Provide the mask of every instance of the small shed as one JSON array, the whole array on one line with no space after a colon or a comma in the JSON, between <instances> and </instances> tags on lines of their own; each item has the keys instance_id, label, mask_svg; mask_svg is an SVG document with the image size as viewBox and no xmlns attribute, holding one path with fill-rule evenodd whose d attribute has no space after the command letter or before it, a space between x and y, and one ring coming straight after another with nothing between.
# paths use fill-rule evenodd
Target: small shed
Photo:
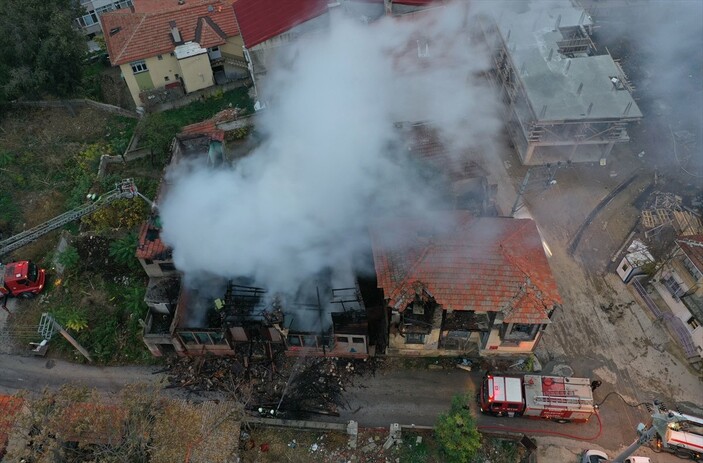
<instances>
[{"instance_id":1,"label":"small shed","mask_svg":"<svg viewBox=\"0 0 703 463\"><path fill-rule=\"evenodd\" d=\"M653 264L655 260L644 243L638 240L634 240L627 249L627 253L622 259L617 268L617 272L623 282L627 283L635 276L646 273L644 269L647 264Z\"/></svg>"}]
</instances>

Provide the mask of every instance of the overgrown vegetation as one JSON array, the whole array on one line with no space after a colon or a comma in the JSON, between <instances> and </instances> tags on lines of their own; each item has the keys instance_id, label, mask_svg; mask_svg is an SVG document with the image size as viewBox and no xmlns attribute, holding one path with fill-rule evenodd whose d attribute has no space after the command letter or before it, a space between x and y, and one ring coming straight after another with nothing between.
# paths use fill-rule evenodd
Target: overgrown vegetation
<instances>
[{"instance_id":1,"label":"overgrown vegetation","mask_svg":"<svg viewBox=\"0 0 703 463\"><path fill-rule=\"evenodd\" d=\"M0 233L7 236L50 219L62 212L87 203L89 193L100 195L112 189L122 178L133 178L140 192L148 198L155 199L171 139L185 125L209 118L224 108L237 106L253 111L244 87L172 111L148 116L143 125L141 145L153 149L156 159L147 157L129 162L109 165L105 176L99 179L96 175L101 156L123 154L137 125L137 120L110 115L87 108L78 108L73 115L61 109L43 110L12 110L12 117L0 121L0 129L4 135L0 155L0 167L3 180L0 184ZM147 279L135 256L137 227L147 218L151 206L139 198L118 201L82 218L80 224L72 223L66 227L72 234L72 244L56 256L54 250L57 231L3 258L32 259L48 270L49 283L41 300L23 303L22 312L11 322L17 327L36 326L43 311L51 312L91 354L98 363L109 364L154 361L142 341L140 321L146 317L147 307L143 300ZM73 357L73 347L57 336L51 347ZM58 279L51 270L54 257L66 269ZM35 335L28 334L17 340L22 344L37 340Z\"/></svg>"},{"instance_id":2,"label":"overgrown vegetation","mask_svg":"<svg viewBox=\"0 0 703 463\"><path fill-rule=\"evenodd\" d=\"M79 463L101 462L106 463L138 462L151 463L169 463L188 460L221 462L230 461L237 449L237 438L242 412L240 404L229 401L196 405L191 403L165 399L153 388L142 384L124 388L118 396L108 400L97 392L82 388L66 386L57 391L46 390L38 397L28 395L11 398L16 405L10 416L5 417L5 430L8 436L6 461L46 462L55 461Z\"/></svg>"},{"instance_id":3,"label":"overgrown vegetation","mask_svg":"<svg viewBox=\"0 0 703 463\"><path fill-rule=\"evenodd\" d=\"M208 119L224 109L237 107L246 110L248 114L254 113L253 104L248 95L248 88L244 87L240 87L223 93L218 93L211 97L193 102L187 106L167 111L161 113L168 124L172 124L177 127L181 127Z\"/></svg>"}]
</instances>

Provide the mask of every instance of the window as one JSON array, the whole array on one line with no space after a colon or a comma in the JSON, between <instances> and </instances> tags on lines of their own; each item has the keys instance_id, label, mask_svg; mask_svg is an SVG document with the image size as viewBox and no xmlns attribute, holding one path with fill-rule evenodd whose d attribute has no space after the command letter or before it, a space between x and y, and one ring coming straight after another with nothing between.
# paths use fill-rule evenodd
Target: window
<instances>
[{"instance_id":1,"label":"window","mask_svg":"<svg viewBox=\"0 0 703 463\"><path fill-rule=\"evenodd\" d=\"M622 267L621 266L621 270L624 272L627 272L629 268L629 267L627 263L624 263Z\"/></svg>"},{"instance_id":2,"label":"window","mask_svg":"<svg viewBox=\"0 0 703 463\"><path fill-rule=\"evenodd\" d=\"M201 333L194 333L197 340L198 340L199 344L211 344L210 336L206 333L199 332Z\"/></svg>"},{"instance_id":3,"label":"window","mask_svg":"<svg viewBox=\"0 0 703 463\"><path fill-rule=\"evenodd\" d=\"M170 56L173 57L175 57L175 53L174 52L170 52Z\"/></svg>"},{"instance_id":4,"label":"window","mask_svg":"<svg viewBox=\"0 0 703 463\"><path fill-rule=\"evenodd\" d=\"M697 319L693 318L695 317L691 317L687 320L687 324L692 328L690 329L694 330L700 326L700 324Z\"/></svg>"},{"instance_id":5,"label":"window","mask_svg":"<svg viewBox=\"0 0 703 463\"><path fill-rule=\"evenodd\" d=\"M349 343L349 338L345 336L337 336L337 342L342 343Z\"/></svg>"},{"instance_id":6,"label":"window","mask_svg":"<svg viewBox=\"0 0 703 463\"><path fill-rule=\"evenodd\" d=\"M186 344L197 344L197 342L195 337L192 333L186 332L182 332L184 333L179 333L179 335L182 341Z\"/></svg>"},{"instance_id":7,"label":"window","mask_svg":"<svg viewBox=\"0 0 703 463\"><path fill-rule=\"evenodd\" d=\"M504 341L525 341L534 339L539 329L540 325L530 324L521 324L516 323L512 324L507 324L507 330L504 324L504 328L506 331L503 338Z\"/></svg>"},{"instance_id":8,"label":"window","mask_svg":"<svg viewBox=\"0 0 703 463\"><path fill-rule=\"evenodd\" d=\"M425 334L415 333L408 333L404 336L406 336L406 344L424 344L425 342Z\"/></svg>"},{"instance_id":9,"label":"window","mask_svg":"<svg viewBox=\"0 0 703 463\"><path fill-rule=\"evenodd\" d=\"M28 270L27 275L28 280L32 282L37 282L39 274L39 270L37 266L34 262L30 262L28 266Z\"/></svg>"},{"instance_id":10,"label":"window","mask_svg":"<svg viewBox=\"0 0 703 463\"><path fill-rule=\"evenodd\" d=\"M305 335L307 336L303 336L303 345L306 347L316 347L317 345L317 337L313 335Z\"/></svg>"},{"instance_id":11,"label":"window","mask_svg":"<svg viewBox=\"0 0 703 463\"><path fill-rule=\"evenodd\" d=\"M144 60L139 60L141 61L137 61L130 63L132 70L135 74L148 71L146 64Z\"/></svg>"},{"instance_id":12,"label":"window","mask_svg":"<svg viewBox=\"0 0 703 463\"><path fill-rule=\"evenodd\" d=\"M153 264L153 260L149 259L144 259L145 265L151 265Z\"/></svg>"},{"instance_id":13,"label":"window","mask_svg":"<svg viewBox=\"0 0 703 463\"><path fill-rule=\"evenodd\" d=\"M299 347L303 345L301 341L300 336L296 335L289 335L287 341L288 341L288 345L293 346Z\"/></svg>"},{"instance_id":14,"label":"window","mask_svg":"<svg viewBox=\"0 0 703 463\"><path fill-rule=\"evenodd\" d=\"M352 340L353 343L356 344L364 344L365 342L364 338L362 337L353 337Z\"/></svg>"},{"instance_id":15,"label":"window","mask_svg":"<svg viewBox=\"0 0 703 463\"><path fill-rule=\"evenodd\" d=\"M163 60L163 56L162 55L158 55L157 58L159 60Z\"/></svg>"},{"instance_id":16,"label":"window","mask_svg":"<svg viewBox=\"0 0 703 463\"><path fill-rule=\"evenodd\" d=\"M170 271L174 271L176 270L174 264L172 263L160 263L159 266L160 270L164 272Z\"/></svg>"},{"instance_id":17,"label":"window","mask_svg":"<svg viewBox=\"0 0 703 463\"><path fill-rule=\"evenodd\" d=\"M169 77L167 76L165 76L164 79L165 81L169 81Z\"/></svg>"}]
</instances>

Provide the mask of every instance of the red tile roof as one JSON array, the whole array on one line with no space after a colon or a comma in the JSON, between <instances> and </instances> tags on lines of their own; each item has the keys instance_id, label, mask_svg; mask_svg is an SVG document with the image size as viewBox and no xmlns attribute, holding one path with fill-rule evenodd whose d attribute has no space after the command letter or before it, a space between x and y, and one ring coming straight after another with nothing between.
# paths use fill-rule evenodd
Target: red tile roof
<instances>
[{"instance_id":1,"label":"red tile roof","mask_svg":"<svg viewBox=\"0 0 703 463\"><path fill-rule=\"evenodd\" d=\"M376 222L371 228L372 247L378 282L390 306L402 311L412 300L417 287L423 287L443 309L478 311L503 311L507 322L526 323L549 323L548 312L557 304L561 304L561 298L545 255L536 225L532 220L494 217L474 217L463 211L453 211L441 214L430 222L406 219L392 219Z\"/></svg>"},{"instance_id":2,"label":"red tile roof","mask_svg":"<svg viewBox=\"0 0 703 463\"><path fill-rule=\"evenodd\" d=\"M140 229L138 244L136 252L136 257L139 259L162 260L166 260L170 258L171 249L160 240L160 229L149 222L145 222Z\"/></svg>"},{"instance_id":3,"label":"red tile roof","mask_svg":"<svg viewBox=\"0 0 703 463\"><path fill-rule=\"evenodd\" d=\"M287 31L297 25L321 15L328 11L327 0L235 0L233 5L237 21L245 46L250 48Z\"/></svg>"},{"instance_id":4,"label":"red tile roof","mask_svg":"<svg viewBox=\"0 0 703 463\"><path fill-rule=\"evenodd\" d=\"M220 124L237 120L239 116L238 110L234 109L226 109L216 114L213 118L183 127L178 137L183 137L187 138L193 136L200 136L205 135L210 137L210 139L222 142L224 138L225 131L219 128L217 124Z\"/></svg>"},{"instance_id":5,"label":"red tile roof","mask_svg":"<svg viewBox=\"0 0 703 463\"><path fill-rule=\"evenodd\" d=\"M112 64L117 65L172 52L176 46L171 33L171 22L177 26L183 42L194 41L202 47L207 48L224 44L226 39L239 34L233 11L229 0L188 0L181 6L176 1L156 0L158 1L135 0L135 12L125 9L104 13L101 17L103 31Z\"/></svg>"},{"instance_id":6,"label":"red tile roof","mask_svg":"<svg viewBox=\"0 0 703 463\"><path fill-rule=\"evenodd\" d=\"M682 250L696 267L699 271L703 272L703 235L687 235L685 236L681 236L677 239L677 243Z\"/></svg>"}]
</instances>

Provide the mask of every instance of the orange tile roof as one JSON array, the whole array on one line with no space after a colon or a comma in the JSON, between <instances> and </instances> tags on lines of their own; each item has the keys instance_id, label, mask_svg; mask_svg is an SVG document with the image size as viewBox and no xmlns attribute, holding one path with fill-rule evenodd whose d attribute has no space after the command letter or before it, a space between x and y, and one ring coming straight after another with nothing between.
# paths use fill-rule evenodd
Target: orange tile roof
<instances>
[{"instance_id":1,"label":"orange tile roof","mask_svg":"<svg viewBox=\"0 0 703 463\"><path fill-rule=\"evenodd\" d=\"M170 258L171 249L164 243L160 239L160 229L156 227L149 222L145 222L142 226L140 230L136 255L137 259L165 260Z\"/></svg>"},{"instance_id":2,"label":"orange tile roof","mask_svg":"<svg viewBox=\"0 0 703 463\"><path fill-rule=\"evenodd\" d=\"M239 116L239 111L233 108L221 111L211 118L207 120L189 125L182 128L179 136L183 137L198 136L204 135L208 136L213 140L223 141L225 132L222 129L218 128L218 124L220 124L237 120Z\"/></svg>"},{"instance_id":3,"label":"orange tile roof","mask_svg":"<svg viewBox=\"0 0 703 463\"><path fill-rule=\"evenodd\" d=\"M240 35L230 0L187 0L182 6L176 1L160 0L156 1L134 0L135 10L123 9L105 13L101 17L102 27L110 59L114 66L172 52L176 46L171 33L171 25L177 26L183 42L194 41L204 48L208 48L224 44L227 38Z\"/></svg>"},{"instance_id":4,"label":"orange tile roof","mask_svg":"<svg viewBox=\"0 0 703 463\"><path fill-rule=\"evenodd\" d=\"M430 222L407 219L390 219L377 222L371 226L372 247L379 288L383 290L389 305L401 311L411 302L418 287L424 288L443 309L478 311L503 311L508 322L525 323L549 323L548 312L562 301L548 264L535 223L531 220L495 217L473 217L465 211L453 211L439 214Z\"/></svg>"}]
</instances>

